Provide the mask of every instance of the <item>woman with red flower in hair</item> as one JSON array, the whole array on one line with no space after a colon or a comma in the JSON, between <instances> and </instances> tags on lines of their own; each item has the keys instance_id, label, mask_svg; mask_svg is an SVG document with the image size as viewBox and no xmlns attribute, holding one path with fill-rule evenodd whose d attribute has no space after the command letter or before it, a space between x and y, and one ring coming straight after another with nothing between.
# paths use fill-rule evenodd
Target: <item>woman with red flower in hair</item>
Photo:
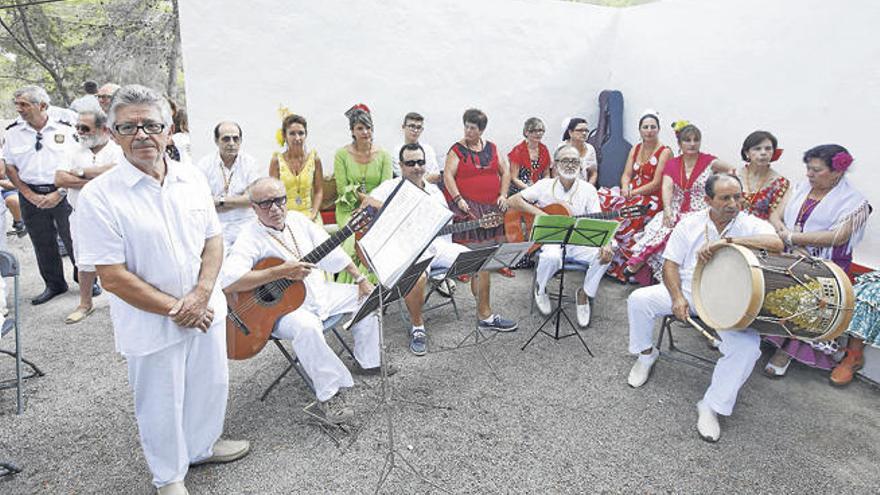
<instances>
[{"instance_id":1,"label":"woman with red flower in hair","mask_svg":"<svg viewBox=\"0 0 880 495\"><path fill-rule=\"evenodd\" d=\"M836 144L827 144L814 147L805 152L803 160L806 165L807 181L802 182L787 193L770 219L789 251L831 260L848 273L852 262L852 250L862 239L871 207L864 195L855 189L844 176L854 159L844 147ZM837 350L836 342L809 342L768 336L767 340L779 348L765 366L764 373L772 377L784 377L792 358L811 367L829 370L835 365L833 357ZM862 349L851 339L848 355L832 376L832 383L839 384L848 383L859 364Z\"/></svg>"},{"instance_id":2,"label":"woman with red flower in hair","mask_svg":"<svg viewBox=\"0 0 880 495\"><path fill-rule=\"evenodd\" d=\"M783 150L778 147L778 142L775 136L769 132L758 130L748 135L744 141L741 150L741 157L747 163L735 173L742 179L744 200L743 211L767 221L770 216L779 206L783 197L790 187L790 182L771 167L772 163L778 160Z\"/></svg>"}]
</instances>

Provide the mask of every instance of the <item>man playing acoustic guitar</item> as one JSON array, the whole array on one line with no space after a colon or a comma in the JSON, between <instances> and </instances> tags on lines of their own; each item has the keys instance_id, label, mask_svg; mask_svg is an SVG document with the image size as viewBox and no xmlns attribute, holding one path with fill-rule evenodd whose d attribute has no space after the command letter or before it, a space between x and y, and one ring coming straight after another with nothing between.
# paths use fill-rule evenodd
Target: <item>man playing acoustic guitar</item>
<instances>
[{"instance_id":1,"label":"man playing acoustic guitar","mask_svg":"<svg viewBox=\"0 0 880 495\"><path fill-rule=\"evenodd\" d=\"M559 148L554 155L554 165L558 173L557 177L542 179L509 199L510 208L536 215L546 214L542 209L552 204L562 203L576 216L601 212L600 202L594 186L580 178L580 168L581 164L579 152L572 145L566 145ZM581 246L567 246L566 251L566 262L582 262L588 264L582 287L577 293L577 322L582 327L588 327L591 316L589 299L595 297L601 279L608 267L613 253L610 244L600 248ZM546 292L546 284L563 265L561 245L543 245L541 249L539 260L536 269L536 286L533 291L536 305L542 314L549 315L552 309L549 297Z\"/></svg>"},{"instance_id":2,"label":"man playing acoustic guitar","mask_svg":"<svg viewBox=\"0 0 880 495\"><path fill-rule=\"evenodd\" d=\"M277 179L266 177L252 182L247 192L257 218L242 228L224 263L220 284L226 294L246 292L281 279L303 281L306 288L305 300L299 308L277 320L273 335L279 338L291 340L294 351L313 383L317 398L327 421L338 424L353 418L353 410L345 404L339 389L353 386L353 380L349 371L324 338L322 321L334 315L348 313L357 309L359 298L370 293L374 287L358 271L347 254L337 246L314 265L299 260L328 238L328 234L304 215L286 208L287 198L283 184ZM365 374L377 374L380 363L378 321L374 315L352 326L356 371ZM319 270L335 273L345 270L356 279L357 285L328 282ZM256 263L269 257L287 260L282 264L264 269L253 269Z\"/></svg>"}]
</instances>

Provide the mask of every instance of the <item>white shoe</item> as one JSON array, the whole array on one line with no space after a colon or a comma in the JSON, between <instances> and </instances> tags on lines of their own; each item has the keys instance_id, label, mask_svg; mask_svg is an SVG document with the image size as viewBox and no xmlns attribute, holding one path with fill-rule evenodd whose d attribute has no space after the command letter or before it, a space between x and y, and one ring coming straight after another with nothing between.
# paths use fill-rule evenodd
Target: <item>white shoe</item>
<instances>
[{"instance_id":1,"label":"white shoe","mask_svg":"<svg viewBox=\"0 0 880 495\"><path fill-rule=\"evenodd\" d=\"M535 303L539 311L542 315L546 316L550 314L552 310L551 303L549 296L546 292L540 293L537 285L534 290L534 297Z\"/></svg>"},{"instance_id":2,"label":"white shoe","mask_svg":"<svg viewBox=\"0 0 880 495\"><path fill-rule=\"evenodd\" d=\"M157 495L189 495L189 493L182 481L178 481L163 486L157 489Z\"/></svg>"},{"instance_id":3,"label":"white shoe","mask_svg":"<svg viewBox=\"0 0 880 495\"><path fill-rule=\"evenodd\" d=\"M654 365L659 356L659 351L653 347L651 355L640 355L633 366L628 377L628 382L629 386L636 388L640 387L646 383Z\"/></svg>"},{"instance_id":4,"label":"white shoe","mask_svg":"<svg viewBox=\"0 0 880 495\"><path fill-rule=\"evenodd\" d=\"M716 413L701 401L697 405L698 416L697 429L699 434L702 439L708 442L714 443L718 441L720 437L720 427Z\"/></svg>"},{"instance_id":5,"label":"white shoe","mask_svg":"<svg viewBox=\"0 0 880 495\"><path fill-rule=\"evenodd\" d=\"M590 323L591 319L591 309L589 299L586 304L576 304L576 316L577 322L580 327L588 327Z\"/></svg>"},{"instance_id":6,"label":"white shoe","mask_svg":"<svg viewBox=\"0 0 880 495\"><path fill-rule=\"evenodd\" d=\"M243 440L230 440L218 439L212 447L212 456L190 464L196 466L204 464L224 463L233 462L244 457L249 453L250 447L249 441Z\"/></svg>"}]
</instances>

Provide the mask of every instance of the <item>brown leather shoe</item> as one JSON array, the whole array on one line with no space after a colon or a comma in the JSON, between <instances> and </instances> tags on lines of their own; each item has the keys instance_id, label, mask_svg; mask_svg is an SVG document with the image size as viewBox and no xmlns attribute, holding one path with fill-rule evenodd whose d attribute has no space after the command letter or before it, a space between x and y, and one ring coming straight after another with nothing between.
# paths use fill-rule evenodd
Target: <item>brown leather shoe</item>
<instances>
[{"instance_id":1,"label":"brown leather shoe","mask_svg":"<svg viewBox=\"0 0 880 495\"><path fill-rule=\"evenodd\" d=\"M835 386L844 386L849 384L854 377L855 372L862 368L864 363L863 349L858 349L848 348L845 358L833 369L830 378L831 384Z\"/></svg>"}]
</instances>

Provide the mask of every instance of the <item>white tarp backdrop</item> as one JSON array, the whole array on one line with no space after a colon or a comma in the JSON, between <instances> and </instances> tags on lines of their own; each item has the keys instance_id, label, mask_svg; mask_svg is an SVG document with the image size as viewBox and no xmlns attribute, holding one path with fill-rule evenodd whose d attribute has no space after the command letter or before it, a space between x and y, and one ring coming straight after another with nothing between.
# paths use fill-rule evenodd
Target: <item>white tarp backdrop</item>
<instances>
[{"instance_id":1,"label":"white tarp backdrop","mask_svg":"<svg viewBox=\"0 0 880 495\"><path fill-rule=\"evenodd\" d=\"M482 108L490 118L485 136L506 151L520 140L523 120L534 115L544 119L549 129L544 141L551 147L559 142L564 117L579 114L595 124L599 91L618 88L625 98L624 130L629 141L637 142L636 120L646 106L661 112L664 143L675 145L669 122L686 117L704 130L703 150L737 164L743 137L756 128L774 131L786 153L776 167L793 181L803 179L802 152L813 145L835 142L845 145L855 157L850 179L880 208L880 166L872 155L880 113L880 46L873 31L880 22L880 2L869 0L665 0L623 9L548 0L321 0L189 0L180 4L188 108L195 158L213 150L211 131L218 120L233 119L243 125L245 149L267 165L275 144L279 104L305 116L309 122L309 145L317 148L328 171L336 150L351 140L343 111L360 101L372 108L377 143L389 149L401 139L401 118L407 111L418 111L427 117L424 139L442 154L462 134L460 117L466 107ZM857 260L880 268L880 211L872 216L867 237L857 251Z\"/></svg>"}]
</instances>

